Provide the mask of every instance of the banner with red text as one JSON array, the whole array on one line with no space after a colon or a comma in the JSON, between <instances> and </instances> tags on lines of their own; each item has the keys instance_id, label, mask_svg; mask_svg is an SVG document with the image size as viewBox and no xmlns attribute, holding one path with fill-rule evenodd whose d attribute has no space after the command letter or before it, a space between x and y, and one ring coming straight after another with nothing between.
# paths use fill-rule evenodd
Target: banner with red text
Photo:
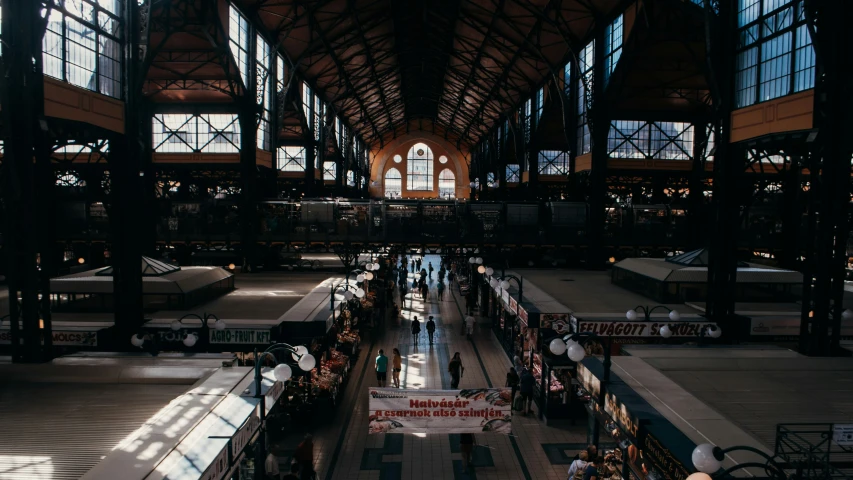
<instances>
[{"instance_id":1,"label":"banner with red text","mask_svg":"<svg viewBox=\"0 0 853 480\"><path fill-rule=\"evenodd\" d=\"M505 434L511 434L511 388L490 388L455 390L410 390L390 388L369 388L369 404L370 416L369 433L476 433L489 432Z\"/></svg>"}]
</instances>

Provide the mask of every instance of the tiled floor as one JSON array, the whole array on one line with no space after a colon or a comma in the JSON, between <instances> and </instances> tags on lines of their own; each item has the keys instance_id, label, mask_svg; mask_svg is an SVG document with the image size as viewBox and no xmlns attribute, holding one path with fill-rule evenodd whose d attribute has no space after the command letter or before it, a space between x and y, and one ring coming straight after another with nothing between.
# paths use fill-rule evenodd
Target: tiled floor
<instances>
[{"instance_id":1,"label":"tiled floor","mask_svg":"<svg viewBox=\"0 0 853 480\"><path fill-rule=\"evenodd\" d=\"M406 297L402 324L398 327L391 322L371 339L364 339L360 356L346 387L345 395L333 422L315 433L316 465L320 479L469 479L566 479L566 459L582 448L586 437L585 421L569 429L547 427L533 416L516 415L513 421L513 435L478 434L474 457L475 473L463 474L457 435L428 435L424 437L399 434L368 435L368 399L365 388L377 385L371 362L381 347L388 355L394 347L400 348L403 359L401 383L404 388L433 389L449 389L448 361L453 352L460 352L465 368L460 387L503 386L510 363L489 327L478 325L471 341L461 334L462 310L458 293L446 290L443 301L438 300L434 273L430 298L426 303L410 293ZM430 346L424 326L416 346L409 331L410 319L414 314L424 321L428 315L433 315L438 326L434 344ZM426 260L438 268L439 256L428 256Z\"/></svg>"}]
</instances>

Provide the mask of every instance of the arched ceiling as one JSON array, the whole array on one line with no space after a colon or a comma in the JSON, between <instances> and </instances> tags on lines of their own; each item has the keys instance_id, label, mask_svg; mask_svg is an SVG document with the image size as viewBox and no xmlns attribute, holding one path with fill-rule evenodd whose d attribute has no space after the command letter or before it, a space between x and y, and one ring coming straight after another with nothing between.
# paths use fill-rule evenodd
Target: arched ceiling
<instances>
[{"instance_id":1,"label":"arched ceiling","mask_svg":"<svg viewBox=\"0 0 853 480\"><path fill-rule=\"evenodd\" d=\"M236 0L238 4L255 23L265 28L303 77L313 83L317 92L371 144L379 146L414 129L425 129L463 147L471 146L487 133L500 115L515 107L553 71L559 71L583 39L589 38L596 19L608 19L631 2L620 0Z\"/></svg>"}]
</instances>

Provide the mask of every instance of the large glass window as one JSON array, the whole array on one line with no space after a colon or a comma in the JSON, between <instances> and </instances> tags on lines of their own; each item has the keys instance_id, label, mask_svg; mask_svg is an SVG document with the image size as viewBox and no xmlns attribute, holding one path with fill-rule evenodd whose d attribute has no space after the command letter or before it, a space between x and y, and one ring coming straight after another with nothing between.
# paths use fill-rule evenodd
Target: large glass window
<instances>
[{"instance_id":1,"label":"large glass window","mask_svg":"<svg viewBox=\"0 0 853 480\"><path fill-rule=\"evenodd\" d=\"M231 4L229 14L229 46L242 78L244 86L248 85L249 75L249 51L250 41L248 20Z\"/></svg>"},{"instance_id":2,"label":"large glass window","mask_svg":"<svg viewBox=\"0 0 853 480\"><path fill-rule=\"evenodd\" d=\"M545 87L543 86L537 93L536 97L535 114L535 120L534 124L537 126L534 128L538 128L539 120L542 114L544 106L544 97Z\"/></svg>"},{"instance_id":3,"label":"large glass window","mask_svg":"<svg viewBox=\"0 0 853 480\"><path fill-rule=\"evenodd\" d=\"M611 158L619 158L679 160L689 160L693 158L694 132L692 124L681 122L650 122L619 120L611 121L611 126L608 136L608 153Z\"/></svg>"},{"instance_id":4,"label":"large glass window","mask_svg":"<svg viewBox=\"0 0 853 480\"><path fill-rule=\"evenodd\" d=\"M542 175L568 175L569 171L569 153L565 151L551 150L544 150L539 152L538 173Z\"/></svg>"},{"instance_id":5,"label":"large glass window","mask_svg":"<svg viewBox=\"0 0 853 480\"><path fill-rule=\"evenodd\" d=\"M577 86L578 93L577 98L577 142L578 154L585 154L590 152L591 142L590 132L587 115L588 113L587 105L590 100L586 95L591 95L591 91L593 79L594 56L595 42L591 41L581 52L578 58L580 76Z\"/></svg>"},{"instance_id":6,"label":"large glass window","mask_svg":"<svg viewBox=\"0 0 853 480\"><path fill-rule=\"evenodd\" d=\"M302 102L304 115L309 128L312 124L312 116L313 94L312 90L307 83L303 82L302 87Z\"/></svg>"},{"instance_id":7,"label":"large glass window","mask_svg":"<svg viewBox=\"0 0 853 480\"><path fill-rule=\"evenodd\" d=\"M452 170L446 168L441 171L439 175L439 198L450 199L455 198L455 176Z\"/></svg>"},{"instance_id":8,"label":"large glass window","mask_svg":"<svg viewBox=\"0 0 853 480\"><path fill-rule=\"evenodd\" d=\"M73 85L112 97L121 98L121 61L122 57L121 38L121 10L118 0L66 0L60 4L53 5L47 18L48 24L42 44L44 74L66 81Z\"/></svg>"},{"instance_id":9,"label":"large glass window","mask_svg":"<svg viewBox=\"0 0 853 480\"><path fill-rule=\"evenodd\" d=\"M321 131L323 127L322 121L324 117L325 113L325 106L318 95L314 95L314 101L313 120L312 129L313 127L314 140L319 140Z\"/></svg>"},{"instance_id":10,"label":"large glass window","mask_svg":"<svg viewBox=\"0 0 853 480\"><path fill-rule=\"evenodd\" d=\"M287 172L304 172L306 164L305 157L305 148L300 146L285 146L278 148L278 157L277 158L279 170Z\"/></svg>"},{"instance_id":11,"label":"large glass window","mask_svg":"<svg viewBox=\"0 0 853 480\"><path fill-rule=\"evenodd\" d=\"M240 128L237 114L204 114L200 115L184 114L157 114L153 116L152 126L154 151L160 153L238 153L240 148Z\"/></svg>"},{"instance_id":12,"label":"large glass window","mask_svg":"<svg viewBox=\"0 0 853 480\"><path fill-rule=\"evenodd\" d=\"M572 67L572 63L570 62L564 66L564 91L567 96L570 96L571 92L571 85Z\"/></svg>"},{"instance_id":13,"label":"large glass window","mask_svg":"<svg viewBox=\"0 0 853 480\"><path fill-rule=\"evenodd\" d=\"M814 87L815 59L810 35L806 26L802 0L738 0L738 50L735 61L736 73L736 107L743 107L809 89Z\"/></svg>"},{"instance_id":14,"label":"large glass window","mask_svg":"<svg viewBox=\"0 0 853 480\"><path fill-rule=\"evenodd\" d=\"M332 162L326 161L328 162L323 162L323 177L324 181L332 181L336 180L337 170L337 166L336 162Z\"/></svg>"},{"instance_id":15,"label":"large glass window","mask_svg":"<svg viewBox=\"0 0 853 480\"><path fill-rule=\"evenodd\" d=\"M407 172L408 190L413 191L429 191L433 190L433 176L434 162L433 153L429 147L423 143L416 143L409 151L407 157Z\"/></svg>"},{"instance_id":16,"label":"large glass window","mask_svg":"<svg viewBox=\"0 0 853 480\"><path fill-rule=\"evenodd\" d=\"M262 113L258 123L257 138L257 147L268 151L272 150L272 134L271 130L272 110L272 57L269 44L260 35L256 35L256 62L257 84L257 102L262 108Z\"/></svg>"},{"instance_id":17,"label":"large glass window","mask_svg":"<svg viewBox=\"0 0 853 480\"><path fill-rule=\"evenodd\" d=\"M506 167L506 181L509 185L509 183L520 183L520 166L517 164L507 164Z\"/></svg>"},{"instance_id":18,"label":"large glass window","mask_svg":"<svg viewBox=\"0 0 853 480\"><path fill-rule=\"evenodd\" d=\"M401 173L395 168L391 168L386 172L384 180L384 196L387 198L400 198L402 191L402 180Z\"/></svg>"},{"instance_id":19,"label":"large glass window","mask_svg":"<svg viewBox=\"0 0 853 480\"><path fill-rule=\"evenodd\" d=\"M620 14L606 29L605 34L605 83L609 82L609 77L615 69L618 62L621 56L623 39L623 15Z\"/></svg>"}]
</instances>

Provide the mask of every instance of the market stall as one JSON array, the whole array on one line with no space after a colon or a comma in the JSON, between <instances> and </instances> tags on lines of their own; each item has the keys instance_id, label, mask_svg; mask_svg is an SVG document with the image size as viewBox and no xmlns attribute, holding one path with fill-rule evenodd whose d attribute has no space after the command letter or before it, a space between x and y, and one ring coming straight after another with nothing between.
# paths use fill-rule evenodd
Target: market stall
<instances>
[{"instance_id":1,"label":"market stall","mask_svg":"<svg viewBox=\"0 0 853 480\"><path fill-rule=\"evenodd\" d=\"M575 364L562 356L553 355L546 347L553 338L564 335L570 331L571 310L540 289L530 282L524 282L523 294L519 292L515 285L510 285L508 289L501 288L499 281L492 282L490 277L490 284L494 284L491 295L499 310L496 314L498 321L493 323L493 329L510 359L519 358L526 368L530 369L539 386L534 392L534 400L539 408L540 416L544 421L569 418L571 403L566 386L571 384ZM502 272L502 274L519 276L512 272ZM500 277L496 272L492 277L496 280ZM522 297L519 304L518 297Z\"/></svg>"},{"instance_id":2,"label":"market stall","mask_svg":"<svg viewBox=\"0 0 853 480\"><path fill-rule=\"evenodd\" d=\"M579 387L575 396L586 405L589 419L588 442L593 444L595 428L603 424L606 438L599 439L600 446L610 443L615 447L603 451L606 463L602 477L612 480L683 480L693 472L691 454L696 445L627 384L611 372L609 384L605 385L605 400L603 408L598 403L603 367L597 358L588 358L577 364Z\"/></svg>"}]
</instances>

